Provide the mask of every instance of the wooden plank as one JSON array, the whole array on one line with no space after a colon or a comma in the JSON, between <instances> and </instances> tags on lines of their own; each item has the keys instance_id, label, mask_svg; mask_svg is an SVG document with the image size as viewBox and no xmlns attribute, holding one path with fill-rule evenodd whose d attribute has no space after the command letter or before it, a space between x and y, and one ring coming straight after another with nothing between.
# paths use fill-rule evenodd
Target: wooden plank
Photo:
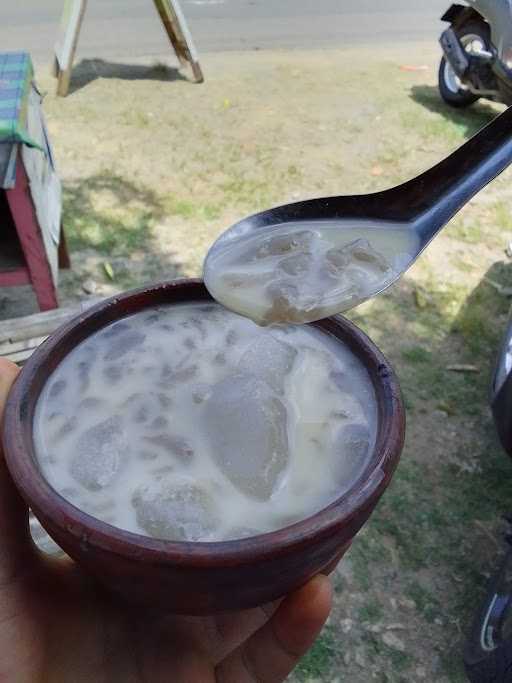
<instances>
[{"instance_id":1,"label":"wooden plank","mask_svg":"<svg viewBox=\"0 0 512 683\"><path fill-rule=\"evenodd\" d=\"M21 366L31 356L35 349L30 349L13 353L5 354L5 358Z\"/></svg>"},{"instance_id":2,"label":"wooden plank","mask_svg":"<svg viewBox=\"0 0 512 683\"><path fill-rule=\"evenodd\" d=\"M71 263L69 253L67 246L67 242L63 226L61 222L60 236L58 252L58 264L59 268L64 269L71 269Z\"/></svg>"},{"instance_id":3,"label":"wooden plank","mask_svg":"<svg viewBox=\"0 0 512 683\"><path fill-rule=\"evenodd\" d=\"M33 350L47 339L49 335L46 335L19 341L15 342L7 341L0 343L0 356L3 355L4 356L9 354L27 350L31 349Z\"/></svg>"},{"instance_id":4,"label":"wooden plank","mask_svg":"<svg viewBox=\"0 0 512 683\"><path fill-rule=\"evenodd\" d=\"M46 312L35 314L28 316L0 321L0 343L4 343L8 342L13 343L24 340L48 335L70 319L99 302L102 298L92 297L73 307L62 308Z\"/></svg>"},{"instance_id":5,"label":"wooden plank","mask_svg":"<svg viewBox=\"0 0 512 683\"><path fill-rule=\"evenodd\" d=\"M184 15L178 0L153 0L169 39L179 60L182 65L189 64L196 82L201 83L204 79L193 40Z\"/></svg>"},{"instance_id":6,"label":"wooden plank","mask_svg":"<svg viewBox=\"0 0 512 683\"><path fill-rule=\"evenodd\" d=\"M25 285L31 283L29 272L27 268L19 268L11 270L0 271L0 287L5 286L5 287Z\"/></svg>"},{"instance_id":7,"label":"wooden plank","mask_svg":"<svg viewBox=\"0 0 512 683\"><path fill-rule=\"evenodd\" d=\"M30 279L35 291L39 306L42 311L58 307L57 296L41 233L32 199L30 195L29 182L21 154L19 154L16 166L16 183L14 188L6 191L7 198L27 267L30 275Z\"/></svg>"}]
</instances>

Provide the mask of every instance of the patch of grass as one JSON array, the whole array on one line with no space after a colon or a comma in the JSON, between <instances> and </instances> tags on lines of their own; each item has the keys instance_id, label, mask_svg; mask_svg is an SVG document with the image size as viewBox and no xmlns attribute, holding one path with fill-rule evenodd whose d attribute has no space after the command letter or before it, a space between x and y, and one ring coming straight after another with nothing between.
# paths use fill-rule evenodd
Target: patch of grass
<instances>
[{"instance_id":1,"label":"patch of grass","mask_svg":"<svg viewBox=\"0 0 512 683\"><path fill-rule=\"evenodd\" d=\"M307 681L311 678L320 678L324 680L330 669L339 647L331 629L326 626L310 650L300 661L294 672L299 681Z\"/></svg>"},{"instance_id":2,"label":"patch of grass","mask_svg":"<svg viewBox=\"0 0 512 683\"><path fill-rule=\"evenodd\" d=\"M259 209L267 208L275 202L275 187L270 178L262 176L256 179L240 177L235 177L221 184L221 188L228 202L236 205L253 206Z\"/></svg>"},{"instance_id":3,"label":"patch of grass","mask_svg":"<svg viewBox=\"0 0 512 683\"><path fill-rule=\"evenodd\" d=\"M63 195L63 221L66 228L71 249L92 248L103 254L125 254L143 246L151 237L155 221L162 216L162 206L155 194L108 172L104 172L77 183L69 183L64 186Z\"/></svg>"},{"instance_id":4,"label":"patch of grass","mask_svg":"<svg viewBox=\"0 0 512 683\"><path fill-rule=\"evenodd\" d=\"M197 219L209 221L218 219L222 212L223 208L221 204L215 203L204 203L184 198L179 198L173 195L168 195L163 200L163 205L165 208L165 213L169 215L179 216L187 220L192 219Z\"/></svg>"},{"instance_id":5,"label":"patch of grass","mask_svg":"<svg viewBox=\"0 0 512 683\"><path fill-rule=\"evenodd\" d=\"M349 551L353 569L354 580L362 591L367 591L371 588L372 578L372 563L378 566L382 562L391 562L391 556L389 550L384 546L377 530L372 524L367 524L361 531L354 540Z\"/></svg>"},{"instance_id":6,"label":"patch of grass","mask_svg":"<svg viewBox=\"0 0 512 683\"><path fill-rule=\"evenodd\" d=\"M430 363L432 359L431 353L422 346L414 346L409 348L402 351L402 357L407 361L414 364L419 363Z\"/></svg>"},{"instance_id":7,"label":"patch of grass","mask_svg":"<svg viewBox=\"0 0 512 683\"><path fill-rule=\"evenodd\" d=\"M418 610L429 623L432 623L436 617L440 616L440 604L438 600L435 596L416 581L412 580L405 589L405 595L414 601Z\"/></svg>"},{"instance_id":8,"label":"patch of grass","mask_svg":"<svg viewBox=\"0 0 512 683\"><path fill-rule=\"evenodd\" d=\"M368 596L367 602L359 609L358 614L359 620L363 622L375 623L381 620L383 616L383 609L381 603L377 599L372 596Z\"/></svg>"},{"instance_id":9,"label":"patch of grass","mask_svg":"<svg viewBox=\"0 0 512 683\"><path fill-rule=\"evenodd\" d=\"M511 206L510 202L498 201L493 205L493 222L497 228L499 228L501 238L505 244L506 237L502 232L505 231L512 232L512 225Z\"/></svg>"},{"instance_id":10,"label":"patch of grass","mask_svg":"<svg viewBox=\"0 0 512 683\"><path fill-rule=\"evenodd\" d=\"M450 234L452 237L469 244L481 244L484 234L484 226L479 221L474 218L470 221L465 217L456 217L450 227Z\"/></svg>"},{"instance_id":11,"label":"patch of grass","mask_svg":"<svg viewBox=\"0 0 512 683\"><path fill-rule=\"evenodd\" d=\"M402 673L408 670L413 662L413 658L408 653L386 645L387 644L381 644L381 655L385 657L390 663L393 671Z\"/></svg>"},{"instance_id":12,"label":"patch of grass","mask_svg":"<svg viewBox=\"0 0 512 683\"><path fill-rule=\"evenodd\" d=\"M131 109L124 112L120 117L121 122L125 125L130 126L137 128L145 128L149 126L151 122L150 117L144 112L140 110L136 109Z\"/></svg>"}]
</instances>

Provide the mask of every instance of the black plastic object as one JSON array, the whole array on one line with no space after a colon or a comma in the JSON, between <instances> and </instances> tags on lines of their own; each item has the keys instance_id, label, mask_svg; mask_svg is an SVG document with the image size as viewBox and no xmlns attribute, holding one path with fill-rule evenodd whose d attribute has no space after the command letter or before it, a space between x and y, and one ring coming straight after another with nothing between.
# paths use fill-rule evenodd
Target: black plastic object
<instances>
[{"instance_id":1,"label":"black plastic object","mask_svg":"<svg viewBox=\"0 0 512 683\"><path fill-rule=\"evenodd\" d=\"M471 634L466 644L464 654L464 661L468 679L473 683L510 683L512 679L512 633L511 629L512 617L512 551L508 551L500 567L490 580L485 597L472 626Z\"/></svg>"},{"instance_id":2,"label":"black plastic object","mask_svg":"<svg viewBox=\"0 0 512 683\"><path fill-rule=\"evenodd\" d=\"M495 424L502 446L507 453L512 456L512 367L506 367L511 365L512 357L512 317L508 323L507 327L497 359L491 389L491 407Z\"/></svg>"},{"instance_id":3,"label":"black plastic object","mask_svg":"<svg viewBox=\"0 0 512 683\"><path fill-rule=\"evenodd\" d=\"M447 28L442 34L440 38L440 43L446 58L457 75L462 79L466 74L469 67L469 61L468 56L461 44L455 32L452 28Z\"/></svg>"}]
</instances>

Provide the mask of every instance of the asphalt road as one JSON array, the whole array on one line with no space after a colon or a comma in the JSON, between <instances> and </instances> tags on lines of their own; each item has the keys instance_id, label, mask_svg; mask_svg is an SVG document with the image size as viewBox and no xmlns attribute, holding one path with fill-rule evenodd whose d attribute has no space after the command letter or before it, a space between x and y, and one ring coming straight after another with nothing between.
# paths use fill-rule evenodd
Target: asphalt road
<instances>
[{"instance_id":1,"label":"asphalt road","mask_svg":"<svg viewBox=\"0 0 512 683\"><path fill-rule=\"evenodd\" d=\"M449 5L449 0L181 0L198 52L263 49L322 48L407 42L436 42L442 25L438 18ZM168 49L167 39L150 0L89 0L77 57L118 58L151 56L164 54ZM36 61L50 60L63 0L3 0L0 12L0 50L28 49Z\"/></svg>"}]
</instances>

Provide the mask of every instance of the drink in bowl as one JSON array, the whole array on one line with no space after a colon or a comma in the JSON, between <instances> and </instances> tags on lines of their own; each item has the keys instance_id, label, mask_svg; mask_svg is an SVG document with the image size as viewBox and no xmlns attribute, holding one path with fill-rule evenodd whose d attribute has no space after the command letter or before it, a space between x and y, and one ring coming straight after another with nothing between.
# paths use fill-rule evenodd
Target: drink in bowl
<instances>
[{"instance_id":1,"label":"drink in bowl","mask_svg":"<svg viewBox=\"0 0 512 683\"><path fill-rule=\"evenodd\" d=\"M22 371L9 397L4 426L4 445L8 467L19 490L43 526L63 550L118 598L136 604L161 607L180 613L205 614L254 606L278 598L306 582L314 574L331 570L371 512L392 477L403 444L404 418L397 380L384 357L362 332L343 318L329 318L310 325L262 328L214 302L200 281L173 281L122 295L102 303L64 326L36 351Z\"/></svg>"}]
</instances>

